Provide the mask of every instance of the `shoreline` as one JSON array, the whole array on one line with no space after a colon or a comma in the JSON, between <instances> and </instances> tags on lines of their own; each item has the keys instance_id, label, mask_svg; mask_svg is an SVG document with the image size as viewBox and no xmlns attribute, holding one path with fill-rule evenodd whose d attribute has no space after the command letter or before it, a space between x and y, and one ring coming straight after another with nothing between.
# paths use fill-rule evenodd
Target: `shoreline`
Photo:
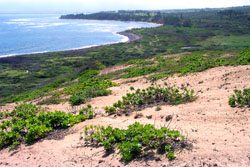
<instances>
[{"instance_id":1,"label":"shoreline","mask_svg":"<svg viewBox=\"0 0 250 167\"><path fill-rule=\"evenodd\" d=\"M46 54L55 53L66 52L70 53L76 51L84 51L90 49L96 48L104 46L107 46L120 43L128 43L140 40L142 39L142 36L135 34L134 34L130 32L126 32L129 30L124 30L126 31L118 32L114 32L115 35L118 35L123 37L124 38L120 41L116 42L106 43L98 45L94 45L86 46L78 48L74 48L65 50L55 51L47 51L31 53L20 54L6 55L0 56L0 64L2 60L4 60L11 59L24 56L33 56L38 54L42 54L42 55Z\"/></svg>"}]
</instances>

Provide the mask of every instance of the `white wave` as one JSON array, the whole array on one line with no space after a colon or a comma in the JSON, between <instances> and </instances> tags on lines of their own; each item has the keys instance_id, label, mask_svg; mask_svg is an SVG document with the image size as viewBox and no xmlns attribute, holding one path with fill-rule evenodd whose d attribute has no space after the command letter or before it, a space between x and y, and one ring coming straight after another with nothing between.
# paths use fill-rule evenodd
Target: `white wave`
<instances>
[{"instance_id":1,"label":"white wave","mask_svg":"<svg viewBox=\"0 0 250 167\"><path fill-rule=\"evenodd\" d=\"M50 27L59 26L66 25L69 23L39 23L33 26L29 26L28 28L39 28Z\"/></svg>"},{"instance_id":2,"label":"white wave","mask_svg":"<svg viewBox=\"0 0 250 167\"><path fill-rule=\"evenodd\" d=\"M10 57L23 55L30 54L37 54L48 53L48 51L40 51L42 52L38 52L24 53L20 53L16 54L16 53L4 55L0 55L0 59L3 58Z\"/></svg>"},{"instance_id":3,"label":"white wave","mask_svg":"<svg viewBox=\"0 0 250 167\"><path fill-rule=\"evenodd\" d=\"M12 19L9 21L18 22L28 22L32 20L30 19Z\"/></svg>"},{"instance_id":4,"label":"white wave","mask_svg":"<svg viewBox=\"0 0 250 167\"><path fill-rule=\"evenodd\" d=\"M120 42L125 43L129 41L129 38L126 36L119 34L116 32L115 32L112 34L123 37L121 41L117 42L119 43Z\"/></svg>"},{"instance_id":5,"label":"white wave","mask_svg":"<svg viewBox=\"0 0 250 167\"><path fill-rule=\"evenodd\" d=\"M10 24L19 25L25 25L23 26L35 25L35 23L27 22L4 22L4 24L8 24L12 25Z\"/></svg>"},{"instance_id":6,"label":"white wave","mask_svg":"<svg viewBox=\"0 0 250 167\"><path fill-rule=\"evenodd\" d=\"M35 28L43 28L48 26L44 25L40 24L41 25L30 26L26 28L32 28L30 29Z\"/></svg>"},{"instance_id":7,"label":"white wave","mask_svg":"<svg viewBox=\"0 0 250 167\"><path fill-rule=\"evenodd\" d=\"M77 26L104 26L107 27L105 26L113 27L117 27L120 25L108 24L94 23L84 23L82 24L77 24Z\"/></svg>"},{"instance_id":8,"label":"white wave","mask_svg":"<svg viewBox=\"0 0 250 167\"><path fill-rule=\"evenodd\" d=\"M126 28L128 29L126 30L130 30L136 28L135 26L131 26Z\"/></svg>"},{"instance_id":9,"label":"white wave","mask_svg":"<svg viewBox=\"0 0 250 167\"><path fill-rule=\"evenodd\" d=\"M113 32L113 29L111 28L97 28L93 29L90 29L89 32Z\"/></svg>"},{"instance_id":10,"label":"white wave","mask_svg":"<svg viewBox=\"0 0 250 167\"><path fill-rule=\"evenodd\" d=\"M0 59L1 58L9 57L16 56L16 54L8 54L6 55L0 55Z\"/></svg>"}]
</instances>

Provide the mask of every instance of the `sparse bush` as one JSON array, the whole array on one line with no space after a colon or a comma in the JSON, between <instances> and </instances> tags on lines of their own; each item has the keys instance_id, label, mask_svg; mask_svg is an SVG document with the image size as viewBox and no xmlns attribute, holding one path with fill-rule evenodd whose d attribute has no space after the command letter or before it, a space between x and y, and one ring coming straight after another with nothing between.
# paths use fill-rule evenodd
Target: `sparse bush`
<instances>
[{"instance_id":1,"label":"sparse bush","mask_svg":"<svg viewBox=\"0 0 250 167\"><path fill-rule=\"evenodd\" d=\"M239 90L235 89L234 92L236 94L232 95L229 99L229 102L228 102L231 107L242 107L246 106L250 107L250 87L249 89Z\"/></svg>"},{"instance_id":2,"label":"sparse bush","mask_svg":"<svg viewBox=\"0 0 250 167\"><path fill-rule=\"evenodd\" d=\"M114 107L110 107L106 106L104 109L106 110L104 111L110 115L117 113L116 112L116 108Z\"/></svg>"},{"instance_id":3,"label":"sparse bush","mask_svg":"<svg viewBox=\"0 0 250 167\"><path fill-rule=\"evenodd\" d=\"M160 111L161 109L160 105L159 107L158 105L155 110L156 111Z\"/></svg>"},{"instance_id":4,"label":"sparse bush","mask_svg":"<svg viewBox=\"0 0 250 167\"><path fill-rule=\"evenodd\" d=\"M32 144L35 141L46 136L54 129L64 129L72 126L77 123L93 118L93 112L90 105L85 109L81 110L78 115L76 115L59 111L51 112L45 112L41 110L41 107L38 107L32 104L21 104L15 108L12 112L7 112L2 116L8 120L2 120L0 126L0 149L6 146L10 146L11 149L15 148L15 147L23 142L28 144ZM84 110L86 112L81 112Z\"/></svg>"},{"instance_id":5,"label":"sparse bush","mask_svg":"<svg viewBox=\"0 0 250 167\"><path fill-rule=\"evenodd\" d=\"M248 50L242 50L238 56L237 57L236 65L246 65L250 64L250 49L246 49Z\"/></svg>"},{"instance_id":6,"label":"sparse bush","mask_svg":"<svg viewBox=\"0 0 250 167\"><path fill-rule=\"evenodd\" d=\"M67 88L60 93L61 94L68 94L72 95L69 100L72 106L83 104L90 98L92 98L100 96L106 96L112 93L112 91L111 90L107 90L107 88L118 85L119 84L114 83L109 80L90 79L89 79L85 81L69 88Z\"/></svg>"},{"instance_id":7,"label":"sparse bush","mask_svg":"<svg viewBox=\"0 0 250 167\"><path fill-rule=\"evenodd\" d=\"M181 135L179 131L174 130L170 130L164 127L157 129L152 125L149 124L145 125L136 122L128 127L128 129L124 129L112 128L110 125L106 128L102 126L101 127L97 126L85 126L84 132L85 136L85 144L91 146L96 147L103 146L106 152L111 152L118 148L119 153L122 157L123 161L128 162L142 155L146 155L150 150L158 150L158 152L165 153L168 159L171 160L175 159L175 153L174 153L176 149L184 149L182 148L177 148L178 143L184 143L184 136Z\"/></svg>"},{"instance_id":8,"label":"sparse bush","mask_svg":"<svg viewBox=\"0 0 250 167\"><path fill-rule=\"evenodd\" d=\"M145 107L148 105L152 105L162 103L166 104L175 105L183 103L190 102L195 100L194 91L195 90L189 90L185 87L181 90L177 88L171 87L167 86L166 88L162 88L161 86L151 86L145 89L138 89L133 93L128 93L124 96L122 97L122 101L120 100L116 103L113 104L113 107L106 107L105 109L107 114L113 114L118 112L121 113L126 113L138 110L143 107Z\"/></svg>"}]
</instances>

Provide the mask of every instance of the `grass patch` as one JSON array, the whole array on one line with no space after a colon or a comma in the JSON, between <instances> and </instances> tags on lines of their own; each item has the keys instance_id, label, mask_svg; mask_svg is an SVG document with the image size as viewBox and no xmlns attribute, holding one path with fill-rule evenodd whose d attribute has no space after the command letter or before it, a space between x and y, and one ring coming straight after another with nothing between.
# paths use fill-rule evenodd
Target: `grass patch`
<instances>
[{"instance_id":1,"label":"grass patch","mask_svg":"<svg viewBox=\"0 0 250 167\"><path fill-rule=\"evenodd\" d=\"M210 38L209 38L206 40L202 42L199 42L198 44L203 46L220 45L228 46L233 47L237 47L248 46L246 47L250 46L250 36L248 35L244 35L240 36L217 36Z\"/></svg>"}]
</instances>

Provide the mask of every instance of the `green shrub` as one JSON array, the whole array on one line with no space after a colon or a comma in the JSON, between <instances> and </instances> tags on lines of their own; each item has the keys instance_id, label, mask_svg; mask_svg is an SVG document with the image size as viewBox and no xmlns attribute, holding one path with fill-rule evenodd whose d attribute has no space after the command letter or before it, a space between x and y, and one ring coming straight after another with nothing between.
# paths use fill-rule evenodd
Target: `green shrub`
<instances>
[{"instance_id":1,"label":"green shrub","mask_svg":"<svg viewBox=\"0 0 250 167\"><path fill-rule=\"evenodd\" d=\"M85 94L83 93L85 92L79 92L81 93L76 93L71 96L69 100L69 101L71 104L73 106L82 104L86 102L86 98L87 98Z\"/></svg>"},{"instance_id":2,"label":"green shrub","mask_svg":"<svg viewBox=\"0 0 250 167\"><path fill-rule=\"evenodd\" d=\"M238 56L237 55L236 65L249 65L250 63L250 49L246 49L248 50L242 50Z\"/></svg>"},{"instance_id":3,"label":"green shrub","mask_svg":"<svg viewBox=\"0 0 250 167\"><path fill-rule=\"evenodd\" d=\"M194 91L195 90L188 90L187 88L183 88L183 90L181 90L177 88L167 86L164 88L160 86L151 86L145 89L137 89L135 92L131 93L127 93L125 97L124 95L121 102L120 100L112 105L114 106L112 107L105 107L105 109L106 113L110 114L121 113L127 113L133 111L138 110L143 107L149 105L156 105L160 103L173 105L177 105L183 103L190 102L195 100Z\"/></svg>"},{"instance_id":4,"label":"green shrub","mask_svg":"<svg viewBox=\"0 0 250 167\"><path fill-rule=\"evenodd\" d=\"M83 82L89 79L94 77L99 74L99 71L97 70L86 70L82 72L79 78L78 77L79 82Z\"/></svg>"},{"instance_id":5,"label":"green shrub","mask_svg":"<svg viewBox=\"0 0 250 167\"><path fill-rule=\"evenodd\" d=\"M96 78L92 78L81 82L82 81L80 81L74 85L72 85L66 88L61 92L60 92L55 96L59 96L62 94L71 95L70 99L69 100L72 106L77 105L83 104L90 98L92 98L100 96L106 96L112 93L112 91L111 90L107 90L107 88L114 86L115 86L119 85L109 80L104 80Z\"/></svg>"},{"instance_id":6,"label":"green shrub","mask_svg":"<svg viewBox=\"0 0 250 167\"><path fill-rule=\"evenodd\" d=\"M18 145L23 142L29 144L30 144L39 139L44 137L50 133L54 129L64 129L72 126L77 123L90 119L94 117L93 112L90 105L86 109L82 109L86 112L79 111L79 115L76 115L59 111L51 112L45 112L41 110L41 108L36 106L32 104L21 104L15 108L12 112L7 112L2 116L8 120L2 120L0 126L0 149L6 146L10 146L11 149L16 147Z\"/></svg>"},{"instance_id":7,"label":"green shrub","mask_svg":"<svg viewBox=\"0 0 250 167\"><path fill-rule=\"evenodd\" d=\"M155 110L156 111L160 111L161 109L160 105L159 107L158 105Z\"/></svg>"},{"instance_id":8,"label":"green shrub","mask_svg":"<svg viewBox=\"0 0 250 167\"><path fill-rule=\"evenodd\" d=\"M100 87L96 86L98 87L90 87L83 90L75 93L71 96L69 100L72 106L79 105L85 103L87 99L101 96L106 96L112 93L112 91L110 90L108 90L104 87Z\"/></svg>"},{"instance_id":9,"label":"green shrub","mask_svg":"<svg viewBox=\"0 0 250 167\"><path fill-rule=\"evenodd\" d=\"M47 85L40 88L38 88L32 91L28 91L23 93L8 97L5 101L4 103L9 103L22 101L26 102L31 100L36 99L40 97L48 95L48 93L57 89L64 83L68 80L67 79L61 78L62 79L55 80L55 81L48 84Z\"/></svg>"},{"instance_id":10,"label":"green shrub","mask_svg":"<svg viewBox=\"0 0 250 167\"><path fill-rule=\"evenodd\" d=\"M125 69L124 72L127 72L127 74L123 75L122 78L129 78L141 76L145 75L150 74L157 71L157 67L153 65L153 66L139 68L137 67L133 67Z\"/></svg>"},{"instance_id":11,"label":"green shrub","mask_svg":"<svg viewBox=\"0 0 250 167\"><path fill-rule=\"evenodd\" d=\"M111 152L117 148L124 161L127 162L133 160L141 155L145 155L150 150L158 150L158 152L165 152L167 157L171 160L175 159L175 154L174 152L176 148L177 143L184 143L184 136L181 135L179 131L174 130L170 130L164 127L157 129L152 125L149 124L145 125L136 122L128 127L128 129L124 129L112 128L110 125L106 128L102 126L101 127L97 126L85 126L84 132L85 136L85 144L95 147L98 146L103 146L106 152Z\"/></svg>"},{"instance_id":12,"label":"green shrub","mask_svg":"<svg viewBox=\"0 0 250 167\"><path fill-rule=\"evenodd\" d=\"M250 88L242 90L238 90L236 89L235 88L234 93L236 93L229 98L229 102L228 102L231 107L242 107L246 106L250 107Z\"/></svg>"},{"instance_id":13,"label":"green shrub","mask_svg":"<svg viewBox=\"0 0 250 167\"><path fill-rule=\"evenodd\" d=\"M83 108L84 109L79 110L79 115L88 115L88 119L90 119L94 118L94 112L91 105L89 104L88 103L87 107Z\"/></svg>"}]
</instances>

